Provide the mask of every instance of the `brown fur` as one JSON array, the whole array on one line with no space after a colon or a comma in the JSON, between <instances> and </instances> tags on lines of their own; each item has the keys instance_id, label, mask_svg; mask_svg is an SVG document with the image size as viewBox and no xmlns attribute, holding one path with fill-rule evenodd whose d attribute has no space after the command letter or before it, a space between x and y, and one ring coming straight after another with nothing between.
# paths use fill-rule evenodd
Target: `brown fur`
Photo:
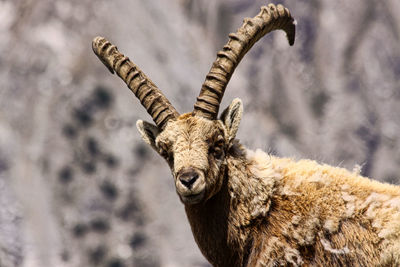
<instances>
[{"instance_id":1,"label":"brown fur","mask_svg":"<svg viewBox=\"0 0 400 267\"><path fill-rule=\"evenodd\" d=\"M233 116L230 123L223 118L217 122L185 114L176 120L169 122L165 129L156 137L154 147L168 152L161 155L173 154L174 158L171 167L175 182L179 183L177 178L180 168L189 167L204 171L205 195L201 201L194 203L187 203L182 199L196 241L204 256L215 266L396 266L400 264L400 187L376 182L343 169L320 164L309 160L294 161L290 159L273 157L259 150L255 151L246 150L231 136L236 134L237 129L231 129L232 125L237 128L239 123ZM223 159L217 159L214 151L216 143L223 152ZM225 141L218 143L222 135Z\"/></svg>"},{"instance_id":2,"label":"brown fur","mask_svg":"<svg viewBox=\"0 0 400 267\"><path fill-rule=\"evenodd\" d=\"M115 70L132 90L151 115L157 126L141 121L136 123L144 141L153 147L168 163L174 178L177 193L183 203L196 241L204 256L215 266L400 266L400 187L375 182L343 169L319 164L309 160L294 161L290 159L272 157L261 151L246 151L235 138L243 110L241 102L238 98L222 113L220 120L216 119L225 88L236 66L244 55L258 39L271 30L282 29L286 31L291 45L294 41L295 23L288 10L283 7L269 4L254 19L246 19L237 33L230 35L230 40L218 54L203 86L192 113L179 115L165 97L141 71L104 38L96 37L93 43L93 50L111 71Z\"/></svg>"}]
</instances>

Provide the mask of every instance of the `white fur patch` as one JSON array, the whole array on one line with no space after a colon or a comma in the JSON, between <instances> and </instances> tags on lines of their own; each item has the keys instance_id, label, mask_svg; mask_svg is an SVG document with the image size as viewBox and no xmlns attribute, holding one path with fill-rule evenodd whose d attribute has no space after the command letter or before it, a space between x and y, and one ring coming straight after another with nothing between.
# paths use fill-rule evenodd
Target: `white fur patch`
<instances>
[{"instance_id":1,"label":"white fur patch","mask_svg":"<svg viewBox=\"0 0 400 267\"><path fill-rule=\"evenodd\" d=\"M347 246L341 249L336 249L332 248L332 247L329 241L328 241L324 239L320 239L321 243L326 251L327 251L334 254L346 254L350 253L350 251Z\"/></svg>"},{"instance_id":2,"label":"white fur patch","mask_svg":"<svg viewBox=\"0 0 400 267\"><path fill-rule=\"evenodd\" d=\"M338 223L337 219L330 219L326 220L323 226L324 230L325 230L330 233L334 233L338 231L339 225L339 221Z\"/></svg>"}]
</instances>

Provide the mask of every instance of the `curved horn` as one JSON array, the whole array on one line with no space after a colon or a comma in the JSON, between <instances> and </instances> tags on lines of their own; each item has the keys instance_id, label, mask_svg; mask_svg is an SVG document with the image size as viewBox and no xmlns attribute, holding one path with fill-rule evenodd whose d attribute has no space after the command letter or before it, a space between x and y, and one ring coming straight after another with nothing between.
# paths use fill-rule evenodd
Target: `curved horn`
<instances>
[{"instance_id":1,"label":"curved horn","mask_svg":"<svg viewBox=\"0 0 400 267\"><path fill-rule=\"evenodd\" d=\"M222 50L217 53L217 58L214 62L202 86L200 93L195 104L193 113L198 116L204 117L210 119L216 119L218 114L219 106L223 96L226 87L237 65L250 48L261 38L268 33L274 30L281 29L285 31L290 45L294 45L295 35L295 21L291 16L289 10L280 5L268 4L270 5L261 7L261 12L252 19L248 18L244 19L243 25L239 28L237 32L229 34L229 40Z\"/></svg>"},{"instance_id":2,"label":"curved horn","mask_svg":"<svg viewBox=\"0 0 400 267\"><path fill-rule=\"evenodd\" d=\"M112 44L103 37L97 37L93 39L92 46L94 52L103 63L110 71L112 73L116 72L118 74L140 101L147 111L152 117L157 126L161 129L163 129L167 121L174 119L179 116L179 114L164 95L140 69L125 56L118 51L116 46Z\"/></svg>"}]
</instances>

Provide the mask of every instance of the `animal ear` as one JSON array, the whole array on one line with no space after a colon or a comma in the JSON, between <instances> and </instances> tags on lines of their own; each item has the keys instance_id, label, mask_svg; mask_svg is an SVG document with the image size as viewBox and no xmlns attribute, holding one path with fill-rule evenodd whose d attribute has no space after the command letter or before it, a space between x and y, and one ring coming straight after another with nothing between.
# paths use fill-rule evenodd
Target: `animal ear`
<instances>
[{"instance_id":1,"label":"animal ear","mask_svg":"<svg viewBox=\"0 0 400 267\"><path fill-rule=\"evenodd\" d=\"M159 129L153 124L145 121L139 120L136 123L137 128L140 133L142 138L146 143L150 145L155 149L156 149L155 142L155 140L159 133Z\"/></svg>"},{"instance_id":2,"label":"animal ear","mask_svg":"<svg viewBox=\"0 0 400 267\"><path fill-rule=\"evenodd\" d=\"M238 130L241 119L243 112L243 107L242 102L239 98L235 98L229 106L222 113L220 118L224 124L228 132L229 137L228 135L229 141L230 141L234 139Z\"/></svg>"}]
</instances>

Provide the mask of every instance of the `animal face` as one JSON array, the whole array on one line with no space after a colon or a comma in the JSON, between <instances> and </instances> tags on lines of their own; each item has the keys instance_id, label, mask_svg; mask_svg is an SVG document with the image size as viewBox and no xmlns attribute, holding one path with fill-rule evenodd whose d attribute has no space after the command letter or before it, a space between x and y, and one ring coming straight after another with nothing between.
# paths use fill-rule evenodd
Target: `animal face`
<instances>
[{"instance_id":1,"label":"animal face","mask_svg":"<svg viewBox=\"0 0 400 267\"><path fill-rule=\"evenodd\" d=\"M160 132L158 128L150 123L141 121L137 121L137 127L145 142L149 144L166 160L170 167L174 180L177 192L182 202L186 204L195 204L207 200L220 190L223 180L227 157L229 157L229 149L235 137L240 121L242 113L242 104L239 99L235 99L232 103L223 113L219 120L210 120L202 117L194 116L190 113L179 116L176 120L172 120L168 122L164 129Z\"/></svg>"}]
</instances>

